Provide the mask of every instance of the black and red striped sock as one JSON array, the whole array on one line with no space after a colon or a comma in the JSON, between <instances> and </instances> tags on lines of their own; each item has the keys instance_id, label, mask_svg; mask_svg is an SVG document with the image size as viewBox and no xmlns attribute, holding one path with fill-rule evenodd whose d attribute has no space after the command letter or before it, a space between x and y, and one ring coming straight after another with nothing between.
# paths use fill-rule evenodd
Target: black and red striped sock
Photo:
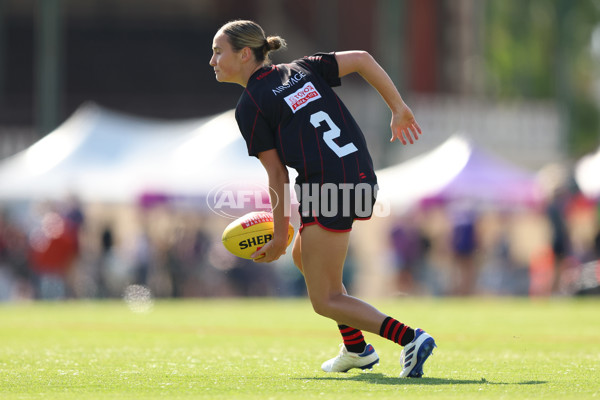
<instances>
[{"instance_id":1,"label":"black and red striped sock","mask_svg":"<svg viewBox=\"0 0 600 400\"><path fill-rule=\"evenodd\" d=\"M349 352L360 353L364 352L366 347L366 343L363 335L361 331L351 327L344 325L338 325L338 327L342 336L344 345Z\"/></svg>"},{"instance_id":2,"label":"black and red striped sock","mask_svg":"<svg viewBox=\"0 0 600 400\"><path fill-rule=\"evenodd\" d=\"M390 317L386 317L381 326L380 331L380 336L390 340L403 346L409 343L414 339L415 335L415 331L411 328Z\"/></svg>"}]
</instances>

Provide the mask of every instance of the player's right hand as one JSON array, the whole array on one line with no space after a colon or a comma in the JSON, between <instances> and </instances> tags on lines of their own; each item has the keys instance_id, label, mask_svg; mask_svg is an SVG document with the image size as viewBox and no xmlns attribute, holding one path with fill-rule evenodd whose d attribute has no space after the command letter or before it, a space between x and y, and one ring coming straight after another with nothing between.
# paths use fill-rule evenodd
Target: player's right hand
<instances>
[{"instance_id":1,"label":"player's right hand","mask_svg":"<svg viewBox=\"0 0 600 400\"><path fill-rule=\"evenodd\" d=\"M405 103L398 111L392 113L392 118L390 126L392 134L390 142L394 141L397 139L401 141L403 145L407 145L406 139L408 139L411 145L414 143L413 136L416 141L422 133L421 129L414 116L410 108Z\"/></svg>"}]
</instances>

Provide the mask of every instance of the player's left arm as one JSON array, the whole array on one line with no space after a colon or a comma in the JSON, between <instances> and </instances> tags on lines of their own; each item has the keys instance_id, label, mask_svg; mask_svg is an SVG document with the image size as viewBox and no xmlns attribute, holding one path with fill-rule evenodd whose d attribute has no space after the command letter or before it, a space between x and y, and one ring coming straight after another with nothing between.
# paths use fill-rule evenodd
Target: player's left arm
<instances>
[{"instance_id":1,"label":"player's left arm","mask_svg":"<svg viewBox=\"0 0 600 400\"><path fill-rule=\"evenodd\" d=\"M409 107L407 106L393 82L386 72L368 52L364 51L346 51L335 53L340 77L356 72L360 74L368 83L378 91L392 112L392 119L390 124L392 135L391 141L398 139L404 144L406 144L405 136L413 144L413 138L418 141L418 137L421 133L421 129Z\"/></svg>"},{"instance_id":2,"label":"player's left arm","mask_svg":"<svg viewBox=\"0 0 600 400\"><path fill-rule=\"evenodd\" d=\"M289 182L289 175L286 167L281 161L275 148L258 153L258 157L267 172L269 185L269 192L273 209L274 232L273 239L264 245L259 251L255 252L252 256L255 262L270 262L278 259L281 255L285 254L288 243L289 211L286 207L290 204L289 198L290 194L287 185ZM264 253L264 257L258 258L254 258L259 256Z\"/></svg>"}]
</instances>

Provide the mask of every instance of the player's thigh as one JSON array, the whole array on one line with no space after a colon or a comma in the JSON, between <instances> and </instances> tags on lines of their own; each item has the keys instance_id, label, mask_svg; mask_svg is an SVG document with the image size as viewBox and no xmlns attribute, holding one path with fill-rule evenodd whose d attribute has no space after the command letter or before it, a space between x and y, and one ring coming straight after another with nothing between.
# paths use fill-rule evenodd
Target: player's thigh
<instances>
[{"instance_id":1,"label":"player's thigh","mask_svg":"<svg viewBox=\"0 0 600 400\"><path fill-rule=\"evenodd\" d=\"M301 234L299 233L298 233L295 238L292 250L292 256L294 263L301 273L303 273L302 260Z\"/></svg>"},{"instance_id":2,"label":"player's thigh","mask_svg":"<svg viewBox=\"0 0 600 400\"><path fill-rule=\"evenodd\" d=\"M318 225L314 224L303 228L302 234L301 245L302 265L307 287L311 300L323 300L333 295L346 293L342 282L343 268L348 248L349 238L350 232L334 232L324 229Z\"/></svg>"}]
</instances>

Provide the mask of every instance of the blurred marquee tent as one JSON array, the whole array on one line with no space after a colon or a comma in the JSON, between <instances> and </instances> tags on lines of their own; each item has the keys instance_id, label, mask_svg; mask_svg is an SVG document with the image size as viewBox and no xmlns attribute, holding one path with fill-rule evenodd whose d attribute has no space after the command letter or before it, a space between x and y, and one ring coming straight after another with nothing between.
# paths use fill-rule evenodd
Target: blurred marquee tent
<instances>
[{"instance_id":1,"label":"blurred marquee tent","mask_svg":"<svg viewBox=\"0 0 600 400\"><path fill-rule=\"evenodd\" d=\"M596 199L600 198L600 147L595 153L584 156L575 164L575 180L582 193L587 197L592 199Z\"/></svg>"},{"instance_id":2,"label":"blurred marquee tent","mask_svg":"<svg viewBox=\"0 0 600 400\"><path fill-rule=\"evenodd\" d=\"M413 207L426 200L449 202L458 202L471 207L520 207L538 204L543 200L542 191L535 174L523 170L477 147L462 135L456 133L435 149L400 164L377 171L380 189L378 199L382 202L388 202L393 211L397 213L407 212Z\"/></svg>"},{"instance_id":3,"label":"blurred marquee tent","mask_svg":"<svg viewBox=\"0 0 600 400\"><path fill-rule=\"evenodd\" d=\"M234 188L265 186L267 182L266 173L257 158L248 157L245 143L239 132L232 109L212 117L180 121L168 121L137 117L120 113L90 103L83 105L59 127L24 151L0 162L0 201L64 199L68 195L77 195L83 202L135 203L145 196L160 198L178 197L206 197L216 188L225 185ZM396 213L404 212L425 199L466 200L484 204L505 205L530 204L540 201L541 195L535 176L509 164L481 150L459 135L455 135L430 152L377 172L380 188L379 201L388 203ZM296 172L290 170L290 182L295 178Z\"/></svg>"},{"instance_id":4,"label":"blurred marquee tent","mask_svg":"<svg viewBox=\"0 0 600 400\"><path fill-rule=\"evenodd\" d=\"M153 168L168 150L181 143L206 121L202 119L171 123L135 117L111 111L94 104L84 104L59 127L22 152L0 163L0 200L35 200L58 199L72 193L87 201L128 201L140 183L145 180L144 168Z\"/></svg>"},{"instance_id":5,"label":"blurred marquee tent","mask_svg":"<svg viewBox=\"0 0 600 400\"><path fill-rule=\"evenodd\" d=\"M232 110L212 117L180 121L165 121L132 116L109 110L94 104L85 104L55 130L22 152L0 162L0 201L39 200L60 199L72 194L87 202L131 203L137 201L145 193L187 195L191 196L205 194L216 186L230 180L248 183L266 181L266 175L258 160L248 157L245 145L239 133Z\"/></svg>"}]
</instances>

